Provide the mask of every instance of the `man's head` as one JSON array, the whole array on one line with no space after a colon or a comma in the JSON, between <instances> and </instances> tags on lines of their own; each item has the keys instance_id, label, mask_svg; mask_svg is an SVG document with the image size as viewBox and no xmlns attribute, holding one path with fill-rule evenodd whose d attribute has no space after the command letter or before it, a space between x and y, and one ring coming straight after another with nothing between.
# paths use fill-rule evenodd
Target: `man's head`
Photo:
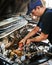
<instances>
[{"instance_id":1,"label":"man's head","mask_svg":"<svg viewBox=\"0 0 52 65\"><path fill-rule=\"evenodd\" d=\"M42 4L41 0L33 0L33 1L29 3L29 13L32 13L32 15L37 16L41 16L43 12L43 8L44 8Z\"/></svg>"}]
</instances>

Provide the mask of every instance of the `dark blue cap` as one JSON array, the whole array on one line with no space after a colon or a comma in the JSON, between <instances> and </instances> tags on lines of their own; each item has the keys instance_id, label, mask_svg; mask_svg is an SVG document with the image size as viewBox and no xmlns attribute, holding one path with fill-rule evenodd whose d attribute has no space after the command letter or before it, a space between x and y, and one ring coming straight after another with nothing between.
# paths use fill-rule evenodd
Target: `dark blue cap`
<instances>
[{"instance_id":1,"label":"dark blue cap","mask_svg":"<svg viewBox=\"0 0 52 65\"><path fill-rule=\"evenodd\" d=\"M41 0L33 0L29 3L28 8L28 14L30 14L32 10L36 8L36 6L38 6L42 5L42 4Z\"/></svg>"}]
</instances>

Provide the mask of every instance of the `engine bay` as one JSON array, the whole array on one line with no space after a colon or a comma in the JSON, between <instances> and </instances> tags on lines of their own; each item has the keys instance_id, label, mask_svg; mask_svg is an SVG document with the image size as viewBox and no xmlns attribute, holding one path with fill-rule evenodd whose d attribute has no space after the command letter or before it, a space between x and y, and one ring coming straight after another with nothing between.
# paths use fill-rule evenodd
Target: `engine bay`
<instances>
[{"instance_id":1,"label":"engine bay","mask_svg":"<svg viewBox=\"0 0 52 65\"><path fill-rule=\"evenodd\" d=\"M28 16L24 16L25 19L28 20L28 24L27 22L24 26L20 27L20 29L16 30L10 34L0 39L0 59L3 60L3 64L5 64L5 62L9 64L10 65L29 65L36 64L34 65L40 64L50 59L52 55L52 45L47 38L47 41L46 39L47 42L37 42L39 43L36 42L32 43L32 42L28 45L24 45L22 48L22 50L18 50L20 49L18 48L19 44L18 44L21 39L25 37L28 33L29 32L37 25L37 22L33 22L35 21L31 22L32 20L33 19L26 17ZM18 25L14 25L14 27L16 26ZM23 20L25 23L24 19ZM8 29L11 27L7 28ZM0 27L0 29L1 29L1 28ZM10 30L11 30L11 29L10 28Z\"/></svg>"}]
</instances>

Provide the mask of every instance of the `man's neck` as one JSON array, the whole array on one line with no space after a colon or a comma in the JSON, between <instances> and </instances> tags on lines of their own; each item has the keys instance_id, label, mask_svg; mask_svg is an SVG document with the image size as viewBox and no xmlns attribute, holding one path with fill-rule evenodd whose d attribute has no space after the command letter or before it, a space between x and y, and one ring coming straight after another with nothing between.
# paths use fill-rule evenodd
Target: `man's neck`
<instances>
[{"instance_id":1,"label":"man's neck","mask_svg":"<svg viewBox=\"0 0 52 65\"><path fill-rule=\"evenodd\" d=\"M42 11L41 15L43 15L44 11L45 13L46 7L42 7Z\"/></svg>"}]
</instances>

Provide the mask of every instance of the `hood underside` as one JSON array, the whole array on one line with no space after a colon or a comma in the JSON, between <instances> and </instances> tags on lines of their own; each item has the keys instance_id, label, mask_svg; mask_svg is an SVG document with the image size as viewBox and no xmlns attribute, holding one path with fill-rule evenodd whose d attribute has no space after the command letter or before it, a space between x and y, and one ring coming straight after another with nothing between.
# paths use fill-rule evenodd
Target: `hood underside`
<instances>
[{"instance_id":1,"label":"hood underside","mask_svg":"<svg viewBox=\"0 0 52 65\"><path fill-rule=\"evenodd\" d=\"M24 9L26 12L25 7L26 9L28 2L29 4L29 0L0 0L0 20L1 20L11 17L13 15L15 15L21 12L24 12Z\"/></svg>"}]
</instances>

